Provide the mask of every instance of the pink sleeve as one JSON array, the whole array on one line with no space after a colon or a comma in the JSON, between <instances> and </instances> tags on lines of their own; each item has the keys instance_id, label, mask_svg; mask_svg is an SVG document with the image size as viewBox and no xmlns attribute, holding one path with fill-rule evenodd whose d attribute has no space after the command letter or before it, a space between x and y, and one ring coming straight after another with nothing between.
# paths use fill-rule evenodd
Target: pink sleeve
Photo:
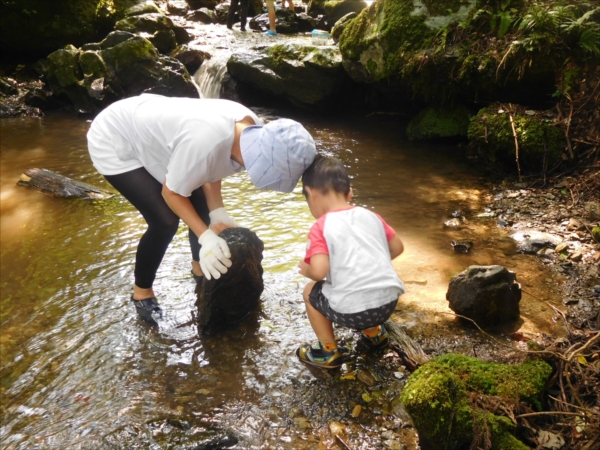
<instances>
[{"instance_id":1,"label":"pink sleeve","mask_svg":"<svg viewBox=\"0 0 600 450\"><path fill-rule=\"evenodd\" d=\"M391 227L384 221L382 217L375 213L374 213L382 223L383 225L387 241L389 242L396 234L395 230Z\"/></svg>"},{"instance_id":2,"label":"pink sleeve","mask_svg":"<svg viewBox=\"0 0 600 450\"><path fill-rule=\"evenodd\" d=\"M324 254L329 255L327 244L323 232L325 218L324 214L311 228L308 237L307 247L306 250L306 254L304 259L305 263L310 264L310 259L313 255L318 254Z\"/></svg>"}]
</instances>

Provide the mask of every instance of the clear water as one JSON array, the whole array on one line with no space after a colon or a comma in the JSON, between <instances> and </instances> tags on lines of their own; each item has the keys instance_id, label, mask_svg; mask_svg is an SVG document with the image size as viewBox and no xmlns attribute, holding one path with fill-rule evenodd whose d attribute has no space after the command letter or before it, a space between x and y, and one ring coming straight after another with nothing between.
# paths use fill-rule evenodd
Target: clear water
<instances>
[{"instance_id":1,"label":"clear water","mask_svg":"<svg viewBox=\"0 0 600 450\"><path fill-rule=\"evenodd\" d=\"M212 337L199 336L195 324L196 286L190 274L190 259L186 227L182 225L159 270L155 288L168 317L157 330L140 323L130 302L136 244L146 225L137 212L121 197L105 201L61 200L15 185L22 171L30 167L46 168L87 183L111 189L91 165L84 138L90 123L70 115L54 114L41 119L5 119L1 121L1 235L0 388L2 415L0 438L2 448L175 448L210 435L216 427L231 426L243 438L243 448L305 448L294 432L281 430L285 420L271 404L271 400L285 396L296 380L314 376L293 356L296 346L314 339L300 299L304 281L295 268L304 251L306 234L313 221L298 187L291 195L255 190L244 173L224 180L223 190L227 209L240 224L254 230L264 242L265 290L260 311L236 328ZM396 318L415 333L427 332L427 325L436 324L438 333L452 322L444 295L450 277L472 264L504 264L515 270L526 287L547 300L556 297L545 273L528 257L514 254L492 219L472 219L465 228L452 232L441 227L455 209L462 209L471 219L486 203L486 180L452 156L456 148L410 144L403 138L403 127L395 120L377 122L361 118L332 119L297 116L315 137L319 149L342 158L351 174L355 193L354 203L378 212L398 231L407 251L393 263L408 286ZM535 331L555 332L550 312L542 304L523 300L523 320L515 327ZM454 255L449 241L466 237L476 242L472 254Z\"/></svg>"}]
</instances>

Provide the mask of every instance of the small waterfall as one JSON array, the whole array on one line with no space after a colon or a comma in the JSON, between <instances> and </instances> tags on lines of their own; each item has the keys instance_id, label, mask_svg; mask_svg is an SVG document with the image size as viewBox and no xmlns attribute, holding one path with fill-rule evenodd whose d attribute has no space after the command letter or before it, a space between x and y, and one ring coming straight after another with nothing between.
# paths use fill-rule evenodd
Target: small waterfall
<instances>
[{"instance_id":1,"label":"small waterfall","mask_svg":"<svg viewBox=\"0 0 600 450\"><path fill-rule=\"evenodd\" d=\"M210 59L203 62L201 66L194 75L194 80L198 87L201 98L219 98L220 91L223 78L227 71L226 63L230 55L227 54L223 55L214 56Z\"/></svg>"}]
</instances>

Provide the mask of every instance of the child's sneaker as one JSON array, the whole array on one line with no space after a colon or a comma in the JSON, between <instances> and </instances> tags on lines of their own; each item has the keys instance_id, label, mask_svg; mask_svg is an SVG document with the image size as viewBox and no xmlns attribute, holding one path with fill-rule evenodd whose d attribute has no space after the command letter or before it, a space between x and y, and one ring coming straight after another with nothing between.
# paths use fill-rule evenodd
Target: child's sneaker
<instances>
[{"instance_id":1,"label":"child's sneaker","mask_svg":"<svg viewBox=\"0 0 600 450\"><path fill-rule=\"evenodd\" d=\"M314 366L329 369L339 368L342 364L343 357L338 348L328 352L323 349L320 342L318 340L314 345L305 344L297 349L296 354L301 361Z\"/></svg>"},{"instance_id":2,"label":"child's sneaker","mask_svg":"<svg viewBox=\"0 0 600 450\"><path fill-rule=\"evenodd\" d=\"M379 333L374 337L370 337L366 336L364 332L361 332L363 337L364 341L371 350L380 349L386 347L389 343L389 334L383 325L379 325Z\"/></svg>"},{"instance_id":3,"label":"child's sneaker","mask_svg":"<svg viewBox=\"0 0 600 450\"><path fill-rule=\"evenodd\" d=\"M275 31L267 30L264 34L267 36L272 36L270 37L277 36L277 32Z\"/></svg>"}]
</instances>

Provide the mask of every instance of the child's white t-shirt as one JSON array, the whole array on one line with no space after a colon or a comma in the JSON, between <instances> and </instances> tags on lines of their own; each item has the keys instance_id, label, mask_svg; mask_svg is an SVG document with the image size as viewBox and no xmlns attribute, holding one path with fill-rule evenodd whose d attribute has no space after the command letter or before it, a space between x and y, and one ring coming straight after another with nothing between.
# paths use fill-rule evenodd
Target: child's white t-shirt
<instances>
[{"instance_id":1,"label":"child's white t-shirt","mask_svg":"<svg viewBox=\"0 0 600 450\"><path fill-rule=\"evenodd\" d=\"M329 272L323 285L322 290L332 309L340 313L357 313L382 306L396 300L404 291L404 286L391 263L388 241L394 237L395 232L379 215L360 207L351 207L347 209L331 211L320 217L309 231L305 262L309 263L312 256L318 254L327 254L329 258Z\"/></svg>"},{"instance_id":2,"label":"child's white t-shirt","mask_svg":"<svg viewBox=\"0 0 600 450\"><path fill-rule=\"evenodd\" d=\"M217 181L242 170L242 166L230 158L235 132L235 122L249 115L258 126L264 124L251 110L235 102L217 99L174 98L151 94L143 94L114 103L104 110L95 118L87 135L90 155L97 170L104 175L115 175L143 167L162 184L165 180L169 189L183 196L190 196L193 191L204 184Z\"/></svg>"}]
</instances>

